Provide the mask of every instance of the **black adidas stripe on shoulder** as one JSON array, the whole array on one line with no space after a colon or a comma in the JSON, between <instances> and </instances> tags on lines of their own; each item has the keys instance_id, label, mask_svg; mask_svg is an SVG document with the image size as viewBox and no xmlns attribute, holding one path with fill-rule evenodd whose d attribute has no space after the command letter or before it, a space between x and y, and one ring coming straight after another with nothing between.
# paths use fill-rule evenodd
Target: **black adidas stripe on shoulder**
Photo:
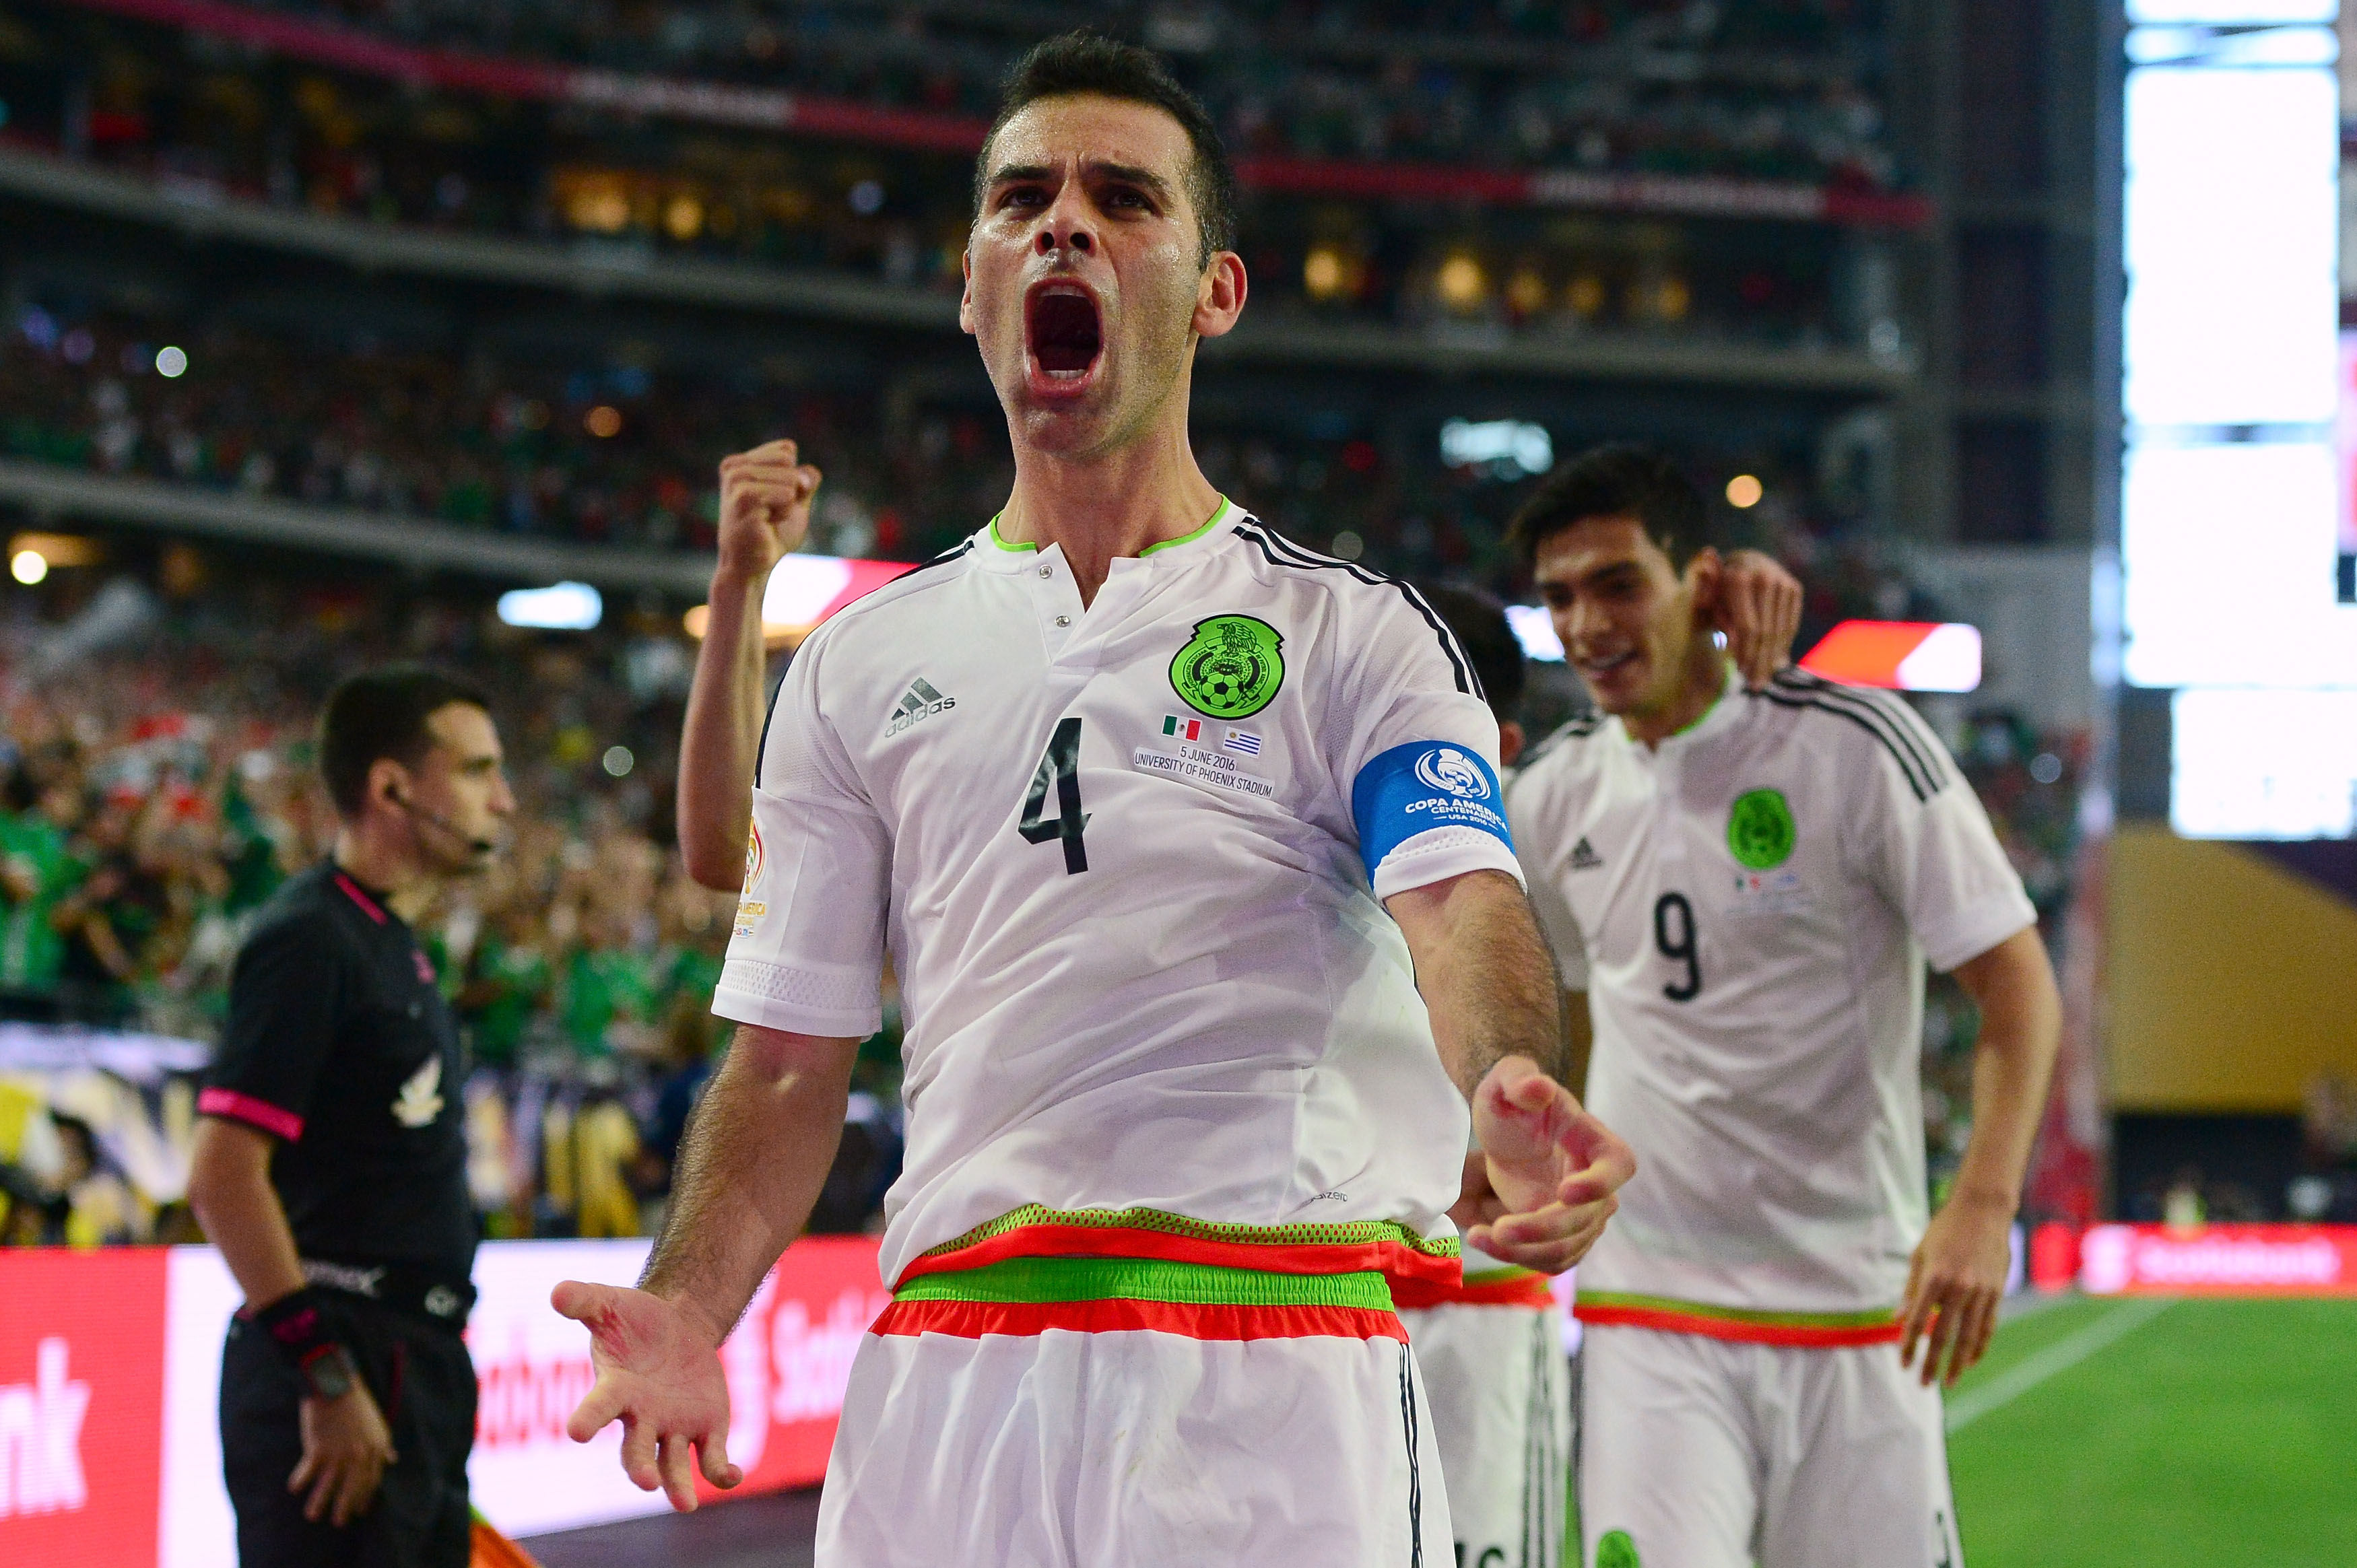
<instances>
[{"instance_id":1,"label":"black adidas stripe on shoulder","mask_svg":"<svg viewBox=\"0 0 2357 1568\"><path fill-rule=\"evenodd\" d=\"M1824 699L1855 706L1886 722L1924 770L1935 790L1952 781L1955 775L1946 746L1912 707L1894 693L1837 682L1808 671L1793 670L1783 672L1792 689L1812 691Z\"/></svg>"},{"instance_id":2,"label":"black adidas stripe on shoulder","mask_svg":"<svg viewBox=\"0 0 2357 1568\"><path fill-rule=\"evenodd\" d=\"M1943 746L1914 712L1895 697L1869 689L1846 686L1801 671L1780 672L1758 696L1782 707L1820 711L1855 724L1873 736L1893 759L1919 801L1926 801L1945 789L1954 777Z\"/></svg>"},{"instance_id":3,"label":"black adidas stripe on shoulder","mask_svg":"<svg viewBox=\"0 0 2357 1568\"><path fill-rule=\"evenodd\" d=\"M1521 769L1527 770L1555 752L1572 743L1591 737L1601 729L1609 715L1592 710L1580 713L1527 748L1517 764Z\"/></svg>"},{"instance_id":4,"label":"black adidas stripe on shoulder","mask_svg":"<svg viewBox=\"0 0 2357 1568\"><path fill-rule=\"evenodd\" d=\"M882 586L888 588L907 583L927 571L957 560L974 549L974 539L970 536L955 546L921 564ZM759 788L762 782L762 769L766 757L767 742L775 715L784 679L781 673L778 688L772 690L757 744L755 785Z\"/></svg>"},{"instance_id":5,"label":"black adidas stripe on shoulder","mask_svg":"<svg viewBox=\"0 0 2357 1568\"><path fill-rule=\"evenodd\" d=\"M1298 569L1339 571L1369 586L1387 586L1396 589L1433 630L1452 669L1458 691L1488 701L1472 666L1448 625L1413 586L1398 577L1337 558L1320 555L1278 535L1249 512L1235 527L1237 536L1255 545L1271 564Z\"/></svg>"}]
</instances>

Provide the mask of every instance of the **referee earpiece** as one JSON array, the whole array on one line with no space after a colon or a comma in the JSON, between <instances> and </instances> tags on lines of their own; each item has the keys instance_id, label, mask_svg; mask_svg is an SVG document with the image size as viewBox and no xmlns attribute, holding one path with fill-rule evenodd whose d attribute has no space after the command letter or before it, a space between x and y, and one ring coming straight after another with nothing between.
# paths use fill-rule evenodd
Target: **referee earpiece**
<instances>
[{"instance_id":1,"label":"referee earpiece","mask_svg":"<svg viewBox=\"0 0 2357 1568\"><path fill-rule=\"evenodd\" d=\"M490 854L498 848L496 840L478 837L466 833L447 819L414 803L404 791L389 792L389 798L396 807L414 819L422 821L458 839L478 854Z\"/></svg>"}]
</instances>

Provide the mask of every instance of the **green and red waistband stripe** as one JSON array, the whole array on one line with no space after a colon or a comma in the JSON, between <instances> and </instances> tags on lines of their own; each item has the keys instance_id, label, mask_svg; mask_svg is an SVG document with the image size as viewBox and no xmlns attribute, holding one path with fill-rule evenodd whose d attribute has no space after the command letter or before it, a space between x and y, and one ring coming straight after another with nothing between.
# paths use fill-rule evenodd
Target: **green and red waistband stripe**
<instances>
[{"instance_id":1,"label":"green and red waistband stripe","mask_svg":"<svg viewBox=\"0 0 2357 1568\"><path fill-rule=\"evenodd\" d=\"M1632 1326L1701 1336L1727 1341L1802 1348L1835 1348L1895 1343L1901 1337L1901 1325L1894 1308L1849 1313L1786 1313L1732 1308L1652 1296L1582 1291L1578 1294L1573 1314L1584 1324L1599 1326Z\"/></svg>"},{"instance_id":2,"label":"green and red waistband stripe","mask_svg":"<svg viewBox=\"0 0 2357 1568\"><path fill-rule=\"evenodd\" d=\"M1422 1278L1393 1282L1394 1303L1402 1310L1416 1310L1446 1305L1501 1306L1552 1311L1557 1307L1547 1276L1526 1269L1509 1267L1468 1273L1458 1285L1435 1284Z\"/></svg>"},{"instance_id":3,"label":"green and red waistband stripe","mask_svg":"<svg viewBox=\"0 0 2357 1568\"><path fill-rule=\"evenodd\" d=\"M1394 1281L1421 1280L1455 1286L1462 1277L1460 1248L1454 1238L1425 1239L1392 1220L1265 1227L1201 1221L1153 1209L1057 1210L1028 1205L919 1256L902 1271L900 1284L936 1273L968 1270L1013 1257L1071 1256L1146 1258L1286 1274L1323 1274L1372 1271Z\"/></svg>"},{"instance_id":4,"label":"green and red waistband stripe","mask_svg":"<svg viewBox=\"0 0 2357 1568\"><path fill-rule=\"evenodd\" d=\"M1151 1330L1211 1341L1319 1337L1406 1339L1393 1305L1394 1279L1454 1275L1459 1267L1454 1240L1426 1241L1389 1222L1283 1227L1218 1225L1151 1210L1052 1211L1031 1207L993 1222L916 1260L899 1277L893 1302L871 1327L878 1335L1029 1336L1058 1329L1079 1332Z\"/></svg>"}]
</instances>

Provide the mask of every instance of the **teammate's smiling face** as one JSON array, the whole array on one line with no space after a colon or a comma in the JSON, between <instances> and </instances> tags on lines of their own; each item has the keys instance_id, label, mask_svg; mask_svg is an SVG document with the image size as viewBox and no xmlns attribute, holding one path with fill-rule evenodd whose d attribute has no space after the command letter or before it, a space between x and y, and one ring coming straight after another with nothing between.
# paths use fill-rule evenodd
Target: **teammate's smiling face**
<instances>
[{"instance_id":1,"label":"teammate's smiling face","mask_svg":"<svg viewBox=\"0 0 2357 1568\"><path fill-rule=\"evenodd\" d=\"M1187 374L1194 338L1228 331L1244 304L1244 271L1232 252L1202 256L1200 221L1187 179L1194 153L1183 126L1156 106L1089 95L1045 99L1026 107L1001 127L988 149L982 203L967 246L960 324L976 339L1019 446L1083 457L1133 442L1168 410Z\"/></svg>"},{"instance_id":2,"label":"teammate's smiling face","mask_svg":"<svg viewBox=\"0 0 2357 1568\"><path fill-rule=\"evenodd\" d=\"M1682 573L1634 515L1586 518L1543 539L1536 548L1534 578L1571 663L1603 712L1641 718L1668 712L1681 702L1698 655L1710 650L1707 613L1717 593L1721 559L1710 547L1697 551Z\"/></svg>"}]
</instances>

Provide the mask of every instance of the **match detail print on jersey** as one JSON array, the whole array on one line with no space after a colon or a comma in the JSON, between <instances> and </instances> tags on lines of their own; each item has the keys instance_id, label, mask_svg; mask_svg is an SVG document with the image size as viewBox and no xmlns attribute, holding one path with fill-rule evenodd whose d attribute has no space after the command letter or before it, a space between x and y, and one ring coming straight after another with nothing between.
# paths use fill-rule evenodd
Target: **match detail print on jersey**
<instances>
[{"instance_id":1,"label":"match detail print on jersey","mask_svg":"<svg viewBox=\"0 0 2357 1568\"><path fill-rule=\"evenodd\" d=\"M1414 837L1437 830L1457 829L1491 835L1511 851L1512 840L1498 803L1500 789L1495 772L1485 759L1471 750L1436 741L1397 746L1377 756L1361 769L1352 787L1351 805L1363 858L1371 877L1394 850Z\"/></svg>"},{"instance_id":2,"label":"match detail print on jersey","mask_svg":"<svg viewBox=\"0 0 2357 1568\"><path fill-rule=\"evenodd\" d=\"M1169 671L1172 687L1179 697L1197 711L1215 719L1239 720L1263 711L1276 695L1285 676L1281 635L1271 625L1250 616L1229 614L1211 617L1194 625L1193 635L1173 659Z\"/></svg>"}]
</instances>

